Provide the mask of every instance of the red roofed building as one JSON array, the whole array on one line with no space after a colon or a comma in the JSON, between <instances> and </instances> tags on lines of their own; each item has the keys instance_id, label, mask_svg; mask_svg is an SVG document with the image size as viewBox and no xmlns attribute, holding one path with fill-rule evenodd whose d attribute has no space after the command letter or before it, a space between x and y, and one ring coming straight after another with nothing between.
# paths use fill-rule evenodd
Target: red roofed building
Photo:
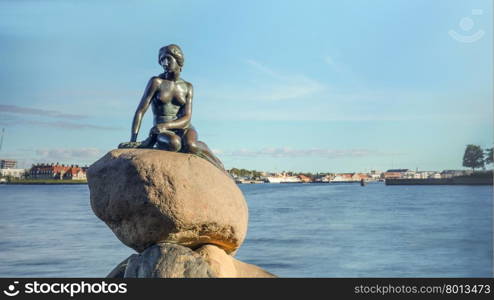
<instances>
[{"instance_id":1,"label":"red roofed building","mask_svg":"<svg viewBox=\"0 0 494 300\"><path fill-rule=\"evenodd\" d=\"M336 174L335 177L330 181L335 182L358 182L362 180L362 179L367 180L371 179L370 178L367 174L363 173L339 173L341 174Z\"/></svg>"},{"instance_id":2,"label":"red roofed building","mask_svg":"<svg viewBox=\"0 0 494 300\"><path fill-rule=\"evenodd\" d=\"M30 171L30 178L37 179L57 179L80 180L86 180L86 167L80 167L76 165L65 165L56 163L58 164L41 164L33 165Z\"/></svg>"},{"instance_id":3,"label":"red roofed building","mask_svg":"<svg viewBox=\"0 0 494 300\"><path fill-rule=\"evenodd\" d=\"M65 178L63 179L80 180L85 180L86 178L86 172L83 168L76 166L74 167L72 167L66 171L63 177Z\"/></svg>"}]
</instances>

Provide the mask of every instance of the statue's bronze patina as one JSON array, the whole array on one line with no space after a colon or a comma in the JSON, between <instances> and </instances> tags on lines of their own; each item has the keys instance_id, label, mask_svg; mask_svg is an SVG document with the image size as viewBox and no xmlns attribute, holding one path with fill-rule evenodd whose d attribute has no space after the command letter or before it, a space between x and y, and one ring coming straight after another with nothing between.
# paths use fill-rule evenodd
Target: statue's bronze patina
<instances>
[{"instance_id":1,"label":"statue's bronze patina","mask_svg":"<svg viewBox=\"0 0 494 300\"><path fill-rule=\"evenodd\" d=\"M177 45L172 44L159 49L158 62L164 69L163 73L150 79L146 87L140 103L136 111L133 122L130 142L120 143L119 148L155 148L163 150L195 154L207 160L219 168L224 170L223 164L212 152L204 142L198 140L198 133L191 124L192 110L193 88L192 84L179 77L184 63L184 56L181 48ZM154 125L150 131L149 136L143 142L137 142L137 138L143 116L151 104L154 117Z\"/></svg>"}]
</instances>

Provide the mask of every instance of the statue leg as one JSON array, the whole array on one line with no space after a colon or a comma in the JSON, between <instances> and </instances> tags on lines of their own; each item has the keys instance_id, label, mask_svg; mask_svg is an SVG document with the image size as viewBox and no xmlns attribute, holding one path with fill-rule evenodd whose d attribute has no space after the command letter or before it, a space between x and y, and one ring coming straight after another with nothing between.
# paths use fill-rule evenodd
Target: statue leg
<instances>
[{"instance_id":1,"label":"statue leg","mask_svg":"<svg viewBox=\"0 0 494 300\"><path fill-rule=\"evenodd\" d=\"M196 130L191 126L187 131L184 137L185 152L197 155L207 160L220 169L224 171L224 167L220 160L216 157L204 142L198 140L198 135Z\"/></svg>"},{"instance_id":2,"label":"statue leg","mask_svg":"<svg viewBox=\"0 0 494 300\"><path fill-rule=\"evenodd\" d=\"M157 139L157 148L163 150L171 151L175 152L180 151L182 144L181 139L178 135L171 131L167 130L166 131L160 132L157 136L156 141Z\"/></svg>"}]
</instances>

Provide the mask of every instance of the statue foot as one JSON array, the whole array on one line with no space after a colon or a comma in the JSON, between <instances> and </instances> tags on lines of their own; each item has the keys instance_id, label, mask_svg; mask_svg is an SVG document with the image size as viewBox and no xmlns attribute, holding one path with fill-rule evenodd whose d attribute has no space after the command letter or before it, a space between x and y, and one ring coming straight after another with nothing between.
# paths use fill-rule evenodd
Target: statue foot
<instances>
[{"instance_id":1,"label":"statue foot","mask_svg":"<svg viewBox=\"0 0 494 300\"><path fill-rule=\"evenodd\" d=\"M119 149L137 148L141 148L142 143L140 142L122 142L124 143L120 143L118 146Z\"/></svg>"},{"instance_id":2,"label":"statue foot","mask_svg":"<svg viewBox=\"0 0 494 300\"><path fill-rule=\"evenodd\" d=\"M149 137L141 142L126 142L120 143L118 147L119 149L138 148L144 148L151 149L153 148L156 141L154 137L152 136Z\"/></svg>"}]
</instances>

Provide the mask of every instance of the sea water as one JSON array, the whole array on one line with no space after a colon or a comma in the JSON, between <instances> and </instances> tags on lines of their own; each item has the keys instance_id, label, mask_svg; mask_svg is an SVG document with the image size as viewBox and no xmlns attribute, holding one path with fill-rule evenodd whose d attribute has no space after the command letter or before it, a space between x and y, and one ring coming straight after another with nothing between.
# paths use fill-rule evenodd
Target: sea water
<instances>
[{"instance_id":1,"label":"sea water","mask_svg":"<svg viewBox=\"0 0 494 300\"><path fill-rule=\"evenodd\" d=\"M363 187L357 184L263 184L239 185L247 200L249 208L249 228L246 239L236 257L245 262L258 265L281 277L491 277L493 268L492 218L493 186L386 186L381 183L373 183ZM89 193L87 185L0 185L0 277L104 277L119 263L134 252L119 241L107 226L94 215L89 204Z\"/></svg>"}]
</instances>

